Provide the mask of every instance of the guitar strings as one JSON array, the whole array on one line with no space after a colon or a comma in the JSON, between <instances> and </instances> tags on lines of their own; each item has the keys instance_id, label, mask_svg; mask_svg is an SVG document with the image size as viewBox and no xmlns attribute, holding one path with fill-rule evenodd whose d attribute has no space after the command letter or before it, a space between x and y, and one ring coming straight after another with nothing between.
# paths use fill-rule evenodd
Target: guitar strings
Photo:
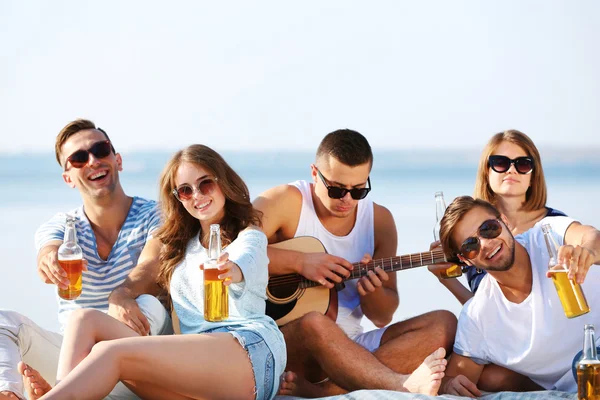
<instances>
[{"instance_id":1,"label":"guitar strings","mask_svg":"<svg viewBox=\"0 0 600 400\"><path fill-rule=\"evenodd\" d=\"M400 270L404 269L404 260L406 260L406 268L411 267L413 263L427 265L427 264L422 263L432 258L427 256L423 257L423 253L418 253L397 257L391 257L387 259L372 260L366 264L358 263L353 263L353 269L349 278L354 276L355 272L359 274L362 272L372 270L380 266L385 272L389 266L390 272L394 270L394 266L400 264L401 266ZM298 284L305 280L309 286L311 282L318 286L318 283L307 279L297 274L287 274L270 278L268 286L273 287L285 286L293 284ZM445 253L441 250L435 250L430 252L434 259L435 258L443 257Z\"/></svg>"}]
</instances>

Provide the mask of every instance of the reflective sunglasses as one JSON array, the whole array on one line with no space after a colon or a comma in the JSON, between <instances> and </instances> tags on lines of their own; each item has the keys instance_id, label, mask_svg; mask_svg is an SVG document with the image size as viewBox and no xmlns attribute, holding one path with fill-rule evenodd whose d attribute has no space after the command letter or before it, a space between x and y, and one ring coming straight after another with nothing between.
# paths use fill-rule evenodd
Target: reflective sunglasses
<instances>
[{"instance_id":1,"label":"reflective sunglasses","mask_svg":"<svg viewBox=\"0 0 600 400\"><path fill-rule=\"evenodd\" d=\"M89 149L85 150L78 150L73 153L66 159L64 168L66 172L67 163L70 163L73 167L78 169L84 167L88 163L89 159L90 152L95 158L100 159L104 158L110 155L115 150L109 140L106 140L98 142L94 143Z\"/></svg>"},{"instance_id":2,"label":"reflective sunglasses","mask_svg":"<svg viewBox=\"0 0 600 400\"><path fill-rule=\"evenodd\" d=\"M328 197L335 199L340 199L346 196L347 193L350 193L351 197L355 200L360 200L365 198L371 190L370 176L367 181L368 187L362 188L356 188L348 189L336 186L329 185L324 177L317 168L317 172L324 185L328 191Z\"/></svg>"},{"instance_id":3,"label":"reflective sunglasses","mask_svg":"<svg viewBox=\"0 0 600 400\"><path fill-rule=\"evenodd\" d=\"M502 173L507 172L513 164L516 170L520 174L527 174L531 173L534 168L534 160L530 157L524 156L511 159L505 156L499 155L493 155L489 157L488 162L489 167L493 169L496 173Z\"/></svg>"},{"instance_id":4,"label":"reflective sunglasses","mask_svg":"<svg viewBox=\"0 0 600 400\"><path fill-rule=\"evenodd\" d=\"M209 178L204 178L198 182L193 186L186 184L182 185L177 188L172 190L172 192L177 199L181 202L186 201L191 199L196 191L204 195L208 195L212 193L216 188L218 179L215 177L207 177Z\"/></svg>"},{"instance_id":5,"label":"reflective sunglasses","mask_svg":"<svg viewBox=\"0 0 600 400\"><path fill-rule=\"evenodd\" d=\"M468 259L473 259L477 257L481 248L479 237L487 239L493 239L498 237L502 231L502 224L496 219L491 219L483 222L478 229L476 237L469 237L462 243L459 254Z\"/></svg>"}]
</instances>

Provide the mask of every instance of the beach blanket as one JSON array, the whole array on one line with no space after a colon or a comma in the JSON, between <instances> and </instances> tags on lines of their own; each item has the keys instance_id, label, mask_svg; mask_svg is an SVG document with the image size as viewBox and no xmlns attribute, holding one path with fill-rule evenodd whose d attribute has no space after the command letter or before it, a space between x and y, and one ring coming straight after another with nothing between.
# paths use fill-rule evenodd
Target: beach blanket
<instances>
[{"instance_id":1,"label":"beach blanket","mask_svg":"<svg viewBox=\"0 0 600 400\"><path fill-rule=\"evenodd\" d=\"M449 395L435 396L431 396L380 390L360 390L343 395L327 397L322 399L335 400L410 400L415 399L419 400L442 399L450 399L454 400L463 399L469 399L465 397ZM483 395L480 399L489 400L542 400L546 399L551 400L563 399L576 400L578 394L553 391L538 391L536 392L510 392L488 393ZM275 400L300 400L303 398L287 396L277 396Z\"/></svg>"}]
</instances>

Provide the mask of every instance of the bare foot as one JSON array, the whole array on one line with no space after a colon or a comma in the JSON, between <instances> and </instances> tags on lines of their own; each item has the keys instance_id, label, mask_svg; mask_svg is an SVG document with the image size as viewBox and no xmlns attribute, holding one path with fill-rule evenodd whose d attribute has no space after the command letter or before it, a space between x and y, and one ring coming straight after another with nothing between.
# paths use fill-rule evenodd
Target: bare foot
<instances>
[{"instance_id":1,"label":"bare foot","mask_svg":"<svg viewBox=\"0 0 600 400\"><path fill-rule=\"evenodd\" d=\"M413 393L417 393L429 395L437 395L443 377L447 362L444 357L446 353L445 349L441 347L426 357L424 361L406 380L403 385L406 390Z\"/></svg>"},{"instance_id":2,"label":"bare foot","mask_svg":"<svg viewBox=\"0 0 600 400\"><path fill-rule=\"evenodd\" d=\"M18 367L18 371L23 377L24 386L28 396L28 399L32 400L36 400L51 390L52 388L39 373L38 371L32 368L23 362L19 362Z\"/></svg>"},{"instance_id":3,"label":"bare foot","mask_svg":"<svg viewBox=\"0 0 600 400\"><path fill-rule=\"evenodd\" d=\"M0 393L0 400L18 400L19 398L16 394L10 391L3 391L1 392Z\"/></svg>"},{"instance_id":4,"label":"bare foot","mask_svg":"<svg viewBox=\"0 0 600 400\"><path fill-rule=\"evenodd\" d=\"M324 389L320 385L311 383L311 382L291 371L287 371L282 374L278 395L287 396L293 396L309 398L317 398L326 396Z\"/></svg>"}]
</instances>

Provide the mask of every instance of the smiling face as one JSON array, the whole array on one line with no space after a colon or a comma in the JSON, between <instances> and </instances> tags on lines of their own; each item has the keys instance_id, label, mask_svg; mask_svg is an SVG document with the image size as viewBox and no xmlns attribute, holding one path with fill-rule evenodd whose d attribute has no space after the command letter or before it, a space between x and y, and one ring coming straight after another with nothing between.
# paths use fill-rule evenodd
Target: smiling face
<instances>
[{"instance_id":1,"label":"smiling face","mask_svg":"<svg viewBox=\"0 0 600 400\"><path fill-rule=\"evenodd\" d=\"M175 175L175 187L178 188L184 185L194 188L193 194L190 199L181 202L189 214L200 221L203 231L208 232L210 224L219 224L225 214L225 197L219 185L215 183L213 192L203 194L197 190L197 185L208 178L212 177L211 173L200 166L193 163L183 162L179 167Z\"/></svg>"},{"instance_id":2,"label":"smiling face","mask_svg":"<svg viewBox=\"0 0 600 400\"><path fill-rule=\"evenodd\" d=\"M327 188L322 179L318 176L317 167L323 176L327 185L349 189L366 187L370 172L371 167L370 163L366 163L352 167L344 164L333 157L325 156L318 160L317 165L312 165L311 170L314 186L314 193L329 215L338 218L345 218L352 215L357 206L359 201L352 198L349 192L341 199L333 199L329 197Z\"/></svg>"},{"instance_id":3,"label":"smiling face","mask_svg":"<svg viewBox=\"0 0 600 400\"><path fill-rule=\"evenodd\" d=\"M509 169L503 173L498 173L489 167L489 186L496 196L505 197L516 197L521 198L524 203L526 199L526 194L531 184L532 174L519 174L516 170L514 165L511 165ZM505 156L512 160L518 157L530 156L521 147L516 144L504 141L503 140L492 154Z\"/></svg>"},{"instance_id":4,"label":"smiling face","mask_svg":"<svg viewBox=\"0 0 600 400\"><path fill-rule=\"evenodd\" d=\"M119 185L119 177L118 173L122 170L122 160L120 155L112 152L106 157L99 159L90 153L88 161L82 168L75 168L71 163L66 161L69 156L75 152L81 150L88 150L93 145L98 142L105 141L107 137L101 132L94 129L83 130L69 137L61 147L62 163L64 169L63 176L64 181L70 186L78 189L83 196L88 196L94 198L99 198L113 194Z\"/></svg>"},{"instance_id":5,"label":"smiling face","mask_svg":"<svg viewBox=\"0 0 600 400\"><path fill-rule=\"evenodd\" d=\"M507 271L513 266L515 255L515 242L511 233L501 221L502 231L498 237L491 239L482 238L478 235L479 227L486 221L497 217L481 207L475 207L464 215L454 228L451 239L456 247L460 251L461 246L466 239L470 237L478 237L480 244L480 250L478 255L472 259L467 259L459 254L460 260L465 263L488 271Z\"/></svg>"}]
</instances>

